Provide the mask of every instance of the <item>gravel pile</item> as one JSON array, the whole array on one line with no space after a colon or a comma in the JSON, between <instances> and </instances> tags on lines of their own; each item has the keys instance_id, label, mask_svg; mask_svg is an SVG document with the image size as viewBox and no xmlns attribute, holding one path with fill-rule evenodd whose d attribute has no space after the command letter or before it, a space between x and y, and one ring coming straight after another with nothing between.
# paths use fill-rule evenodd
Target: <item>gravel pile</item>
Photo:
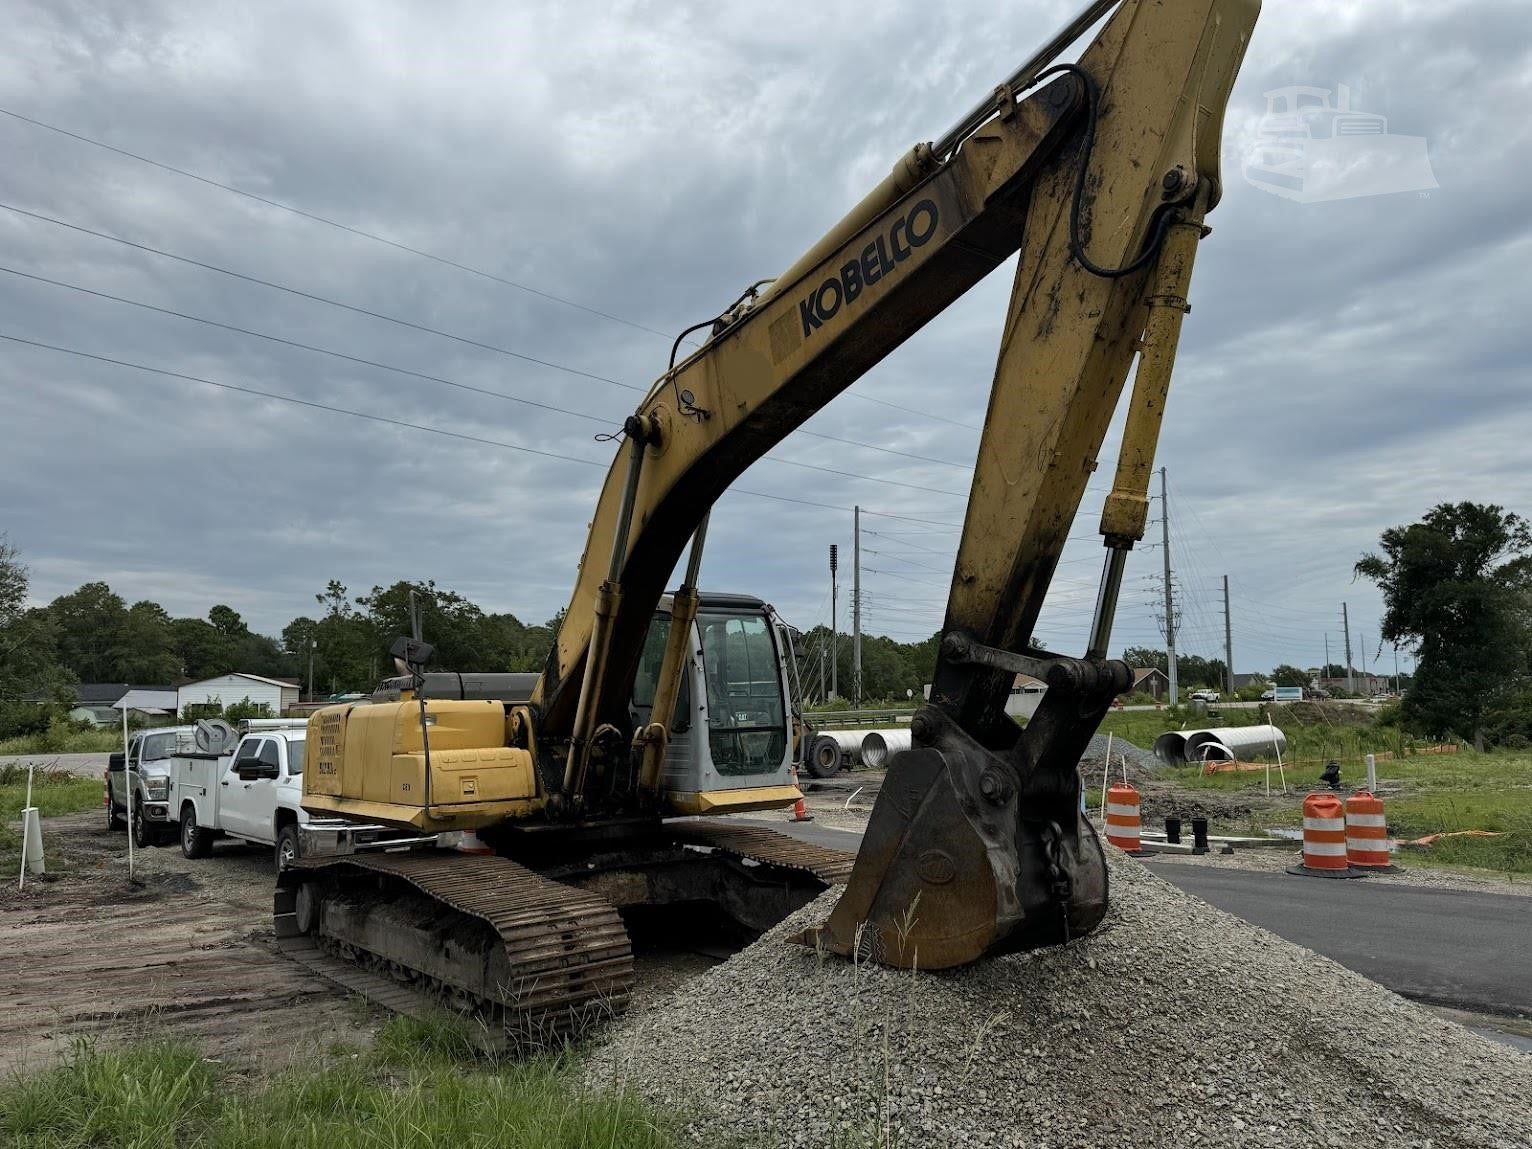
<instances>
[{"instance_id":1,"label":"gravel pile","mask_svg":"<svg viewBox=\"0 0 1532 1149\"><path fill-rule=\"evenodd\" d=\"M1141 749L1121 737L1112 736L1111 741L1112 766L1120 772L1122 760L1126 759L1131 779L1136 770L1146 774L1163 769L1164 764L1159 761L1152 752ZM1082 764L1090 763L1096 770L1099 778L1100 768L1106 757L1109 737L1099 734L1092 736L1088 745L1081 757Z\"/></svg>"},{"instance_id":2,"label":"gravel pile","mask_svg":"<svg viewBox=\"0 0 1532 1149\"><path fill-rule=\"evenodd\" d=\"M1129 859L1112 854L1112 912L1097 934L1061 949L991 959L954 972L913 974L825 959L785 941L789 932L826 917L837 893L828 893L735 957L682 987L672 999L615 1027L586 1068L592 1084L629 1086L668 1110L689 1115L688 1136L694 1144L786 1146L1271 1147L1517 1147L1532 1146L1532 1057L1489 1042L1312 953L1185 895Z\"/></svg>"}]
</instances>

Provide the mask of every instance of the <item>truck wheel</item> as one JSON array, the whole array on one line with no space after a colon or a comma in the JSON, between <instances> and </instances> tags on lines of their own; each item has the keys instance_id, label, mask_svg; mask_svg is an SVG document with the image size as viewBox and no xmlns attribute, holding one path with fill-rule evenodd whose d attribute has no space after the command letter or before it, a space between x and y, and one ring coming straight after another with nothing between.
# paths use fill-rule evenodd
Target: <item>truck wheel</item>
<instances>
[{"instance_id":1,"label":"truck wheel","mask_svg":"<svg viewBox=\"0 0 1532 1149\"><path fill-rule=\"evenodd\" d=\"M198 859L207 857L211 853L212 843L212 832L197 825L194 806L188 804L182 811L180 826L180 841L183 854L187 859Z\"/></svg>"},{"instance_id":2,"label":"truck wheel","mask_svg":"<svg viewBox=\"0 0 1532 1149\"><path fill-rule=\"evenodd\" d=\"M133 842L135 847L142 850L158 844L157 834L150 826L143 813L141 805L135 804L131 818L130 831L133 836Z\"/></svg>"},{"instance_id":3,"label":"truck wheel","mask_svg":"<svg viewBox=\"0 0 1532 1149\"><path fill-rule=\"evenodd\" d=\"M274 852L276 869L279 874L288 865L302 856L298 828L295 824L289 824L282 829L278 836Z\"/></svg>"},{"instance_id":4,"label":"truck wheel","mask_svg":"<svg viewBox=\"0 0 1532 1149\"><path fill-rule=\"evenodd\" d=\"M107 808L107 828L109 832L116 832L125 829L127 823L122 808L115 803L109 801Z\"/></svg>"}]
</instances>

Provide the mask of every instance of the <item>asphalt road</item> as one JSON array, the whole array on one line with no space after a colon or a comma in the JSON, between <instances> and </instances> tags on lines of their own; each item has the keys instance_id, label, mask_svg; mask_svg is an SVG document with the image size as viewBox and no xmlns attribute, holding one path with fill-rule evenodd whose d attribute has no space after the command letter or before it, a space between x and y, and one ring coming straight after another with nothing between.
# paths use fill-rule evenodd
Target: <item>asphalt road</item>
<instances>
[{"instance_id":1,"label":"asphalt road","mask_svg":"<svg viewBox=\"0 0 1532 1149\"><path fill-rule=\"evenodd\" d=\"M1372 880L1336 881L1257 871L1224 869L1150 860L1154 873L1217 907L1315 951L1409 998L1468 1011L1532 1018L1532 897L1413 886ZM856 848L860 834L802 823L787 825L788 832L808 841L839 849Z\"/></svg>"},{"instance_id":2,"label":"asphalt road","mask_svg":"<svg viewBox=\"0 0 1532 1149\"><path fill-rule=\"evenodd\" d=\"M76 753L72 754L40 754L0 756L0 766L15 764L35 763L39 766L56 766L71 773L87 776L99 776L106 768L108 753Z\"/></svg>"}]
</instances>

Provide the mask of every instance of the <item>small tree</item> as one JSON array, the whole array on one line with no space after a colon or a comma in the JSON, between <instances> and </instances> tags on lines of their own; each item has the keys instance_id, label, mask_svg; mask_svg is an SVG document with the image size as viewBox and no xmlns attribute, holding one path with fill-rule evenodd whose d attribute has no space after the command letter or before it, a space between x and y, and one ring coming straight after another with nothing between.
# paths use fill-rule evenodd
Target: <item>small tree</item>
<instances>
[{"instance_id":1,"label":"small tree","mask_svg":"<svg viewBox=\"0 0 1532 1149\"><path fill-rule=\"evenodd\" d=\"M1294 666L1287 664L1282 664L1273 669L1271 680L1274 685L1292 687L1307 687L1310 683L1310 677L1308 673Z\"/></svg>"},{"instance_id":2,"label":"small tree","mask_svg":"<svg viewBox=\"0 0 1532 1149\"><path fill-rule=\"evenodd\" d=\"M229 705L225 710L223 716L229 723L235 723L248 719L273 717L270 705L266 703L255 703L247 695L239 702Z\"/></svg>"},{"instance_id":3,"label":"small tree","mask_svg":"<svg viewBox=\"0 0 1532 1149\"><path fill-rule=\"evenodd\" d=\"M1356 571L1380 585L1386 605L1381 627L1385 640L1417 652L1417 672L1403 701L1402 714L1408 724L1437 736L1454 732L1471 733L1477 750L1483 748L1486 713L1527 680L1527 612L1532 580L1532 531L1524 519L1497 506L1466 503L1437 505L1420 522L1383 531L1380 542L1382 554L1366 554L1356 565Z\"/></svg>"}]
</instances>

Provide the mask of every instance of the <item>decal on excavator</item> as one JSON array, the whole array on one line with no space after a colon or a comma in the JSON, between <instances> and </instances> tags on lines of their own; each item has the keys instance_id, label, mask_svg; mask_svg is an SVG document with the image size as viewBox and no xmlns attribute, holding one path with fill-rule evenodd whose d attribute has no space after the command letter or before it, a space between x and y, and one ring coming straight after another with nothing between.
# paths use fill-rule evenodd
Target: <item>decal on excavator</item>
<instances>
[{"instance_id":1,"label":"decal on excavator","mask_svg":"<svg viewBox=\"0 0 1532 1149\"><path fill-rule=\"evenodd\" d=\"M917 202L906 215L894 220L886 235L880 235L864 246L859 258L847 261L840 269L838 276L829 276L799 302L798 311L804 338L839 313L842 307L855 303L864 290L895 271L900 263L908 259L915 248L923 247L935 234L939 218L938 206L934 200L927 198Z\"/></svg>"}]
</instances>

